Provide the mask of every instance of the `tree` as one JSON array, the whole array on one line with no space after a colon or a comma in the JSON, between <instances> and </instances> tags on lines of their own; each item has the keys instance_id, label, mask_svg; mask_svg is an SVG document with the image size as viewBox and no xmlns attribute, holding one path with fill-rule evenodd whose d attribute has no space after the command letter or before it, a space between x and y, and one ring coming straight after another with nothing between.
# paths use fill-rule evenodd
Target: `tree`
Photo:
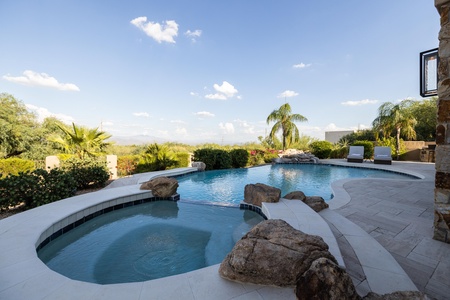
<instances>
[{"instance_id":1,"label":"tree","mask_svg":"<svg viewBox=\"0 0 450 300\"><path fill-rule=\"evenodd\" d=\"M98 128L91 129L86 127L76 125L72 122L72 127L67 127L57 123L58 128L62 131L63 135L54 135L48 138L49 140L55 143L57 147L67 153L76 155L78 158L83 159L87 156L97 156L103 153L106 147L111 144L104 141L112 136L105 132L97 130Z\"/></svg>"},{"instance_id":2,"label":"tree","mask_svg":"<svg viewBox=\"0 0 450 300\"><path fill-rule=\"evenodd\" d=\"M415 127L416 137L417 140L430 141L435 141L436 137L436 133L437 119L436 117L437 113L437 103L438 97L430 97L432 98L427 98L420 101L413 101L411 105L411 113L417 121L417 123Z\"/></svg>"},{"instance_id":3,"label":"tree","mask_svg":"<svg viewBox=\"0 0 450 300\"><path fill-rule=\"evenodd\" d=\"M11 95L6 93L0 93L0 155L5 158L17 156L30 149L35 137L33 133L38 125L35 115L29 112L26 108L24 104Z\"/></svg>"},{"instance_id":4,"label":"tree","mask_svg":"<svg viewBox=\"0 0 450 300\"><path fill-rule=\"evenodd\" d=\"M380 132L385 137L390 137L394 131L396 135L396 152L397 160L399 159L400 151L400 137L403 136L409 139L415 138L416 134L414 127L417 122L411 113L410 107L412 102L411 100L404 100L397 104L386 102L381 105L378 110L378 115L372 124L377 138Z\"/></svg>"},{"instance_id":5,"label":"tree","mask_svg":"<svg viewBox=\"0 0 450 300\"><path fill-rule=\"evenodd\" d=\"M147 159L147 163L152 164L156 170L165 170L176 165L177 161L175 156L173 152L165 145L159 145L155 143L148 146L145 153Z\"/></svg>"},{"instance_id":6,"label":"tree","mask_svg":"<svg viewBox=\"0 0 450 300\"><path fill-rule=\"evenodd\" d=\"M299 140L299 131L297 127L294 122L304 122L308 119L300 114L291 114L291 108L289 103L285 103L277 110L272 111L267 118L267 125L271 122L275 122L272 128L270 133L270 137L274 140L277 132L281 131L282 135L282 146L283 152L290 144Z\"/></svg>"}]
</instances>

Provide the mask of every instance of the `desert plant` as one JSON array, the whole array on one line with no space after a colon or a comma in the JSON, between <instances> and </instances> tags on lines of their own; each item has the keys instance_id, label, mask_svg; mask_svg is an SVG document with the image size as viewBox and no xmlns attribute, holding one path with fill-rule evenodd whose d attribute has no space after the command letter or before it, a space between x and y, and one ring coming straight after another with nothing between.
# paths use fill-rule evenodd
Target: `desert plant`
<instances>
[{"instance_id":1,"label":"desert plant","mask_svg":"<svg viewBox=\"0 0 450 300\"><path fill-rule=\"evenodd\" d=\"M232 162L232 167L235 168L241 168L246 166L248 162L249 156L249 154L247 150L243 149L234 149L230 151L230 154Z\"/></svg>"},{"instance_id":2,"label":"desert plant","mask_svg":"<svg viewBox=\"0 0 450 300\"><path fill-rule=\"evenodd\" d=\"M35 169L35 165L33 161L29 160L22 159L15 157L11 157L13 158L4 159L0 159L0 174L3 174L3 177L7 176L8 174L17 175L20 173L25 173L23 172L31 171ZM0 175L1 179L2 175Z\"/></svg>"},{"instance_id":3,"label":"desert plant","mask_svg":"<svg viewBox=\"0 0 450 300\"><path fill-rule=\"evenodd\" d=\"M373 157L374 151L374 146L373 142L369 141L358 141L351 144L354 146L363 146L364 148L364 159L370 159Z\"/></svg>"},{"instance_id":4,"label":"desert plant","mask_svg":"<svg viewBox=\"0 0 450 300\"><path fill-rule=\"evenodd\" d=\"M316 142L312 142L309 146L313 154L320 159L325 159L330 157L330 154L333 148L333 144L331 142L327 141L314 141Z\"/></svg>"}]
</instances>

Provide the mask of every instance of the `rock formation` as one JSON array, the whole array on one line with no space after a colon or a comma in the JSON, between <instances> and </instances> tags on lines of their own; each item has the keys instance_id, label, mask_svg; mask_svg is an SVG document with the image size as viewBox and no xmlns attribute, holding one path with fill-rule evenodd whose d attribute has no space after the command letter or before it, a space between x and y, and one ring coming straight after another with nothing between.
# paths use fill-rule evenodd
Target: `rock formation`
<instances>
[{"instance_id":1,"label":"rock formation","mask_svg":"<svg viewBox=\"0 0 450 300\"><path fill-rule=\"evenodd\" d=\"M279 154L279 157L272 160L276 163L284 164L301 163L318 163L319 159L312 154L310 153L306 153L301 150L291 149L287 149L281 154Z\"/></svg>"},{"instance_id":2,"label":"rock formation","mask_svg":"<svg viewBox=\"0 0 450 300\"><path fill-rule=\"evenodd\" d=\"M246 184L244 192L244 202L261 207L261 203L264 202L274 203L279 201L281 194L281 190L277 188L266 185L264 184L259 183L255 184Z\"/></svg>"},{"instance_id":3,"label":"rock formation","mask_svg":"<svg viewBox=\"0 0 450 300\"><path fill-rule=\"evenodd\" d=\"M296 295L298 300L316 300L332 299L339 300L341 299L356 300L361 298L357 293L350 277L345 271L332 261L326 258L319 258L312 263L309 269L298 277L296 288Z\"/></svg>"},{"instance_id":4,"label":"rock formation","mask_svg":"<svg viewBox=\"0 0 450 300\"><path fill-rule=\"evenodd\" d=\"M284 286L294 286L297 281L298 275L305 273L316 259L322 258L326 258L335 263L336 261L332 254L328 250L328 246L321 237L306 234L293 228L286 222L282 220L267 220L258 224L251 230L240 240L236 244L233 249L226 257L221 264L219 270L219 274L224 278L235 281L269 285Z\"/></svg>"},{"instance_id":5,"label":"rock formation","mask_svg":"<svg viewBox=\"0 0 450 300\"><path fill-rule=\"evenodd\" d=\"M176 194L178 186L178 182L176 179L167 177L158 177L143 183L140 188L142 190L151 190L154 197L166 198L170 197L175 194Z\"/></svg>"},{"instance_id":6,"label":"rock formation","mask_svg":"<svg viewBox=\"0 0 450 300\"><path fill-rule=\"evenodd\" d=\"M206 164L203 162L192 162L192 167L197 168L198 171L205 171L206 167Z\"/></svg>"},{"instance_id":7,"label":"rock formation","mask_svg":"<svg viewBox=\"0 0 450 300\"><path fill-rule=\"evenodd\" d=\"M283 197L283 198L291 200L294 199L300 200L302 201L313 209L314 211L319 212L324 209L329 207L329 205L325 202L323 198L318 196L305 196L304 192L299 191L296 191L289 193Z\"/></svg>"}]
</instances>

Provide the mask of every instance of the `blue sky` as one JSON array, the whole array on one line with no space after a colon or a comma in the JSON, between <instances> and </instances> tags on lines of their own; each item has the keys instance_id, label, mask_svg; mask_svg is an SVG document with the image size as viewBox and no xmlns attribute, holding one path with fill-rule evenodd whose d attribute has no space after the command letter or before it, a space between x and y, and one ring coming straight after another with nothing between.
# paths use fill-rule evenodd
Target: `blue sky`
<instances>
[{"instance_id":1,"label":"blue sky","mask_svg":"<svg viewBox=\"0 0 450 300\"><path fill-rule=\"evenodd\" d=\"M0 92L13 94L41 117L52 115L66 122L101 128L116 137L146 135L166 140L190 143L208 142L228 144L258 141L257 137L269 133L271 126L264 122L271 111L280 107L285 101L289 102L294 113L301 113L309 122L296 124L303 134L323 139L325 130L346 130L369 127L381 103L409 98L419 99L419 52L438 47L439 16L431 0L324 1L282 0L176 1L140 1L44 0L40 1L0 0Z\"/></svg>"}]
</instances>

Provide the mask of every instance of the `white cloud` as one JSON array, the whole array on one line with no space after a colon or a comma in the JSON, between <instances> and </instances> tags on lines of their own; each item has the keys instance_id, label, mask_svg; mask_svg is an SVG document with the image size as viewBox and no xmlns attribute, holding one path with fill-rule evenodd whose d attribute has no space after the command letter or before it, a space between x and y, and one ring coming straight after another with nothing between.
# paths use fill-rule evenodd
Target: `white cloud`
<instances>
[{"instance_id":1,"label":"white cloud","mask_svg":"<svg viewBox=\"0 0 450 300\"><path fill-rule=\"evenodd\" d=\"M181 120L171 120L170 123L182 124L186 124L187 123Z\"/></svg>"},{"instance_id":2,"label":"white cloud","mask_svg":"<svg viewBox=\"0 0 450 300\"><path fill-rule=\"evenodd\" d=\"M225 95L217 93L213 94L209 94L205 95L205 98L213 100L225 100L228 98Z\"/></svg>"},{"instance_id":3,"label":"white cloud","mask_svg":"<svg viewBox=\"0 0 450 300\"><path fill-rule=\"evenodd\" d=\"M149 114L146 112L136 112L132 114L135 116L138 117L149 117Z\"/></svg>"},{"instance_id":4,"label":"white cloud","mask_svg":"<svg viewBox=\"0 0 450 300\"><path fill-rule=\"evenodd\" d=\"M223 81L222 85L214 84L213 87L217 93L204 95L206 96L204 97L208 99L222 100L226 100L226 99L234 97L238 92L238 90L232 85L228 82L227 81ZM240 98L240 96L237 97Z\"/></svg>"},{"instance_id":5,"label":"white cloud","mask_svg":"<svg viewBox=\"0 0 450 300\"><path fill-rule=\"evenodd\" d=\"M42 107L38 107L34 105L28 104L26 104L27 109L35 113L39 122L42 122L45 118L50 117L54 117L63 122L63 123L70 124L76 120L72 117L64 114L58 114L52 113L47 109Z\"/></svg>"},{"instance_id":6,"label":"white cloud","mask_svg":"<svg viewBox=\"0 0 450 300\"><path fill-rule=\"evenodd\" d=\"M374 100L364 99L365 100L353 101L349 101L341 102L341 105L348 106L357 106L370 104L374 104L378 102L378 100Z\"/></svg>"},{"instance_id":7,"label":"white cloud","mask_svg":"<svg viewBox=\"0 0 450 300\"><path fill-rule=\"evenodd\" d=\"M344 128L338 127L336 124L332 123L331 123L326 126L325 126L324 130L327 131L342 131L349 130L348 128Z\"/></svg>"},{"instance_id":8,"label":"white cloud","mask_svg":"<svg viewBox=\"0 0 450 300\"><path fill-rule=\"evenodd\" d=\"M190 92L190 95L193 96L197 97L199 94L195 92Z\"/></svg>"},{"instance_id":9,"label":"white cloud","mask_svg":"<svg viewBox=\"0 0 450 300\"><path fill-rule=\"evenodd\" d=\"M293 68L297 69L301 69L306 68L311 66L313 64L309 64L301 63L300 64L296 64L292 66Z\"/></svg>"},{"instance_id":10,"label":"white cloud","mask_svg":"<svg viewBox=\"0 0 450 300\"><path fill-rule=\"evenodd\" d=\"M224 131L222 132L226 134L230 134L234 133L235 129L234 130L234 125L231 123L225 123L225 124L221 122L220 124L219 122L219 127Z\"/></svg>"},{"instance_id":11,"label":"white cloud","mask_svg":"<svg viewBox=\"0 0 450 300\"><path fill-rule=\"evenodd\" d=\"M202 32L202 30L194 30L196 31L187 30L185 33L186 36L191 38L192 43L193 42L196 42L197 38L199 38L201 36Z\"/></svg>"},{"instance_id":12,"label":"white cloud","mask_svg":"<svg viewBox=\"0 0 450 300\"><path fill-rule=\"evenodd\" d=\"M3 78L8 81L25 85L32 86L40 86L53 88L64 91L81 91L75 84L69 83L59 83L56 78L52 77L45 73L39 73L29 70L23 71L23 76L14 77L9 75L4 75Z\"/></svg>"},{"instance_id":13,"label":"white cloud","mask_svg":"<svg viewBox=\"0 0 450 300\"><path fill-rule=\"evenodd\" d=\"M201 111L193 114L199 117L199 118L210 117L214 117L215 115L215 114L205 111Z\"/></svg>"},{"instance_id":14,"label":"white cloud","mask_svg":"<svg viewBox=\"0 0 450 300\"><path fill-rule=\"evenodd\" d=\"M213 86L216 91L225 95L229 98L234 96L238 91L235 87L226 81L223 81L222 85L220 87L218 84L214 84L214 86Z\"/></svg>"},{"instance_id":15,"label":"white cloud","mask_svg":"<svg viewBox=\"0 0 450 300\"><path fill-rule=\"evenodd\" d=\"M143 16L145 17L140 17L133 19L130 23L145 32L148 36L152 38L159 43L164 42L172 43L176 43L174 39L178 34L178 25L175 21L171 20L163 22L163 24L156 23L152 22L147 22L147 17Z\"/></svg>"},{"instance_id":16,"label":"white cloud","mask_svg":"<svg viewBox=\"0 0 450 300\"><path fill-rule=\"evenodd\" d=\"M104 126L112 126L115 124L112 122L108 121L104 121L100 123Z\"/></svg>"},{"instance_id":17,"label":"white cloud","mask_svg":"<svg viewBox=\"0 0 450 300\"><path fill-rule=\"evenodd\" d=\"M297 94L299 93L289 90L287 90L283 92L278 95L277 98L287 98L294 97L300 94Z\"/></svg>"}]
</instances>

